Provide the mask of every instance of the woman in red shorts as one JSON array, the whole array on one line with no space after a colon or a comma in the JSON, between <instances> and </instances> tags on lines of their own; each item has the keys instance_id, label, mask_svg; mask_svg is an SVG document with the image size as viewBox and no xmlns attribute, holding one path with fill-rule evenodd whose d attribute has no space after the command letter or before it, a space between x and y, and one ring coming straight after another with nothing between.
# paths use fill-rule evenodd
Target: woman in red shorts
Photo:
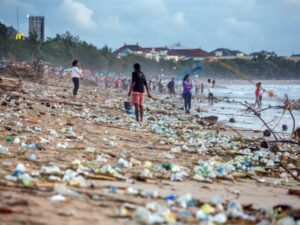
<instances>
[{"instance_id":1,"label":"woman in red shorts","mask_svg":"<svg viewBox=\"0 0 300 225\"><path fill-rule=\"evenodd\" d=\"M136 63L135 65L134 63L134 72L132 72L132 80L128 95L129 96L131 96L131 101L133 105L134 103L136 118L137 122L142 121L143 121L143 117L144 109L143 104L144 106L144 85L146 88L149 99L152 96L150 95L148 85L145 76L141 70L141 68L140 64Z\"/></svg>"}]
</instances>

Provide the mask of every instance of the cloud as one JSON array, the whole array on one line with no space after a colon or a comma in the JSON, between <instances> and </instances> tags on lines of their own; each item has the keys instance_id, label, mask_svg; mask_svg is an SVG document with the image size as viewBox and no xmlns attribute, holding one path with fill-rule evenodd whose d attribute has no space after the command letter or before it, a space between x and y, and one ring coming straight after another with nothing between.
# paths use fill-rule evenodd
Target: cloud
<instances>
[{"instance_id":1,"label":"cloud","mask_svg":"<svg viewBox=\"0 0 300 225\"><path fill-rule=\"evenodd\" d=\"M135 9L136 13L141 14L141 12L144 16L147 15L153 17L159 17L164 15L167 13L167 9L163 1L161 0L133 0L132 3L132 7Z\"/></svg>"},{"instance_id":2,"label":"cloud","mask_svg":"<svg viewBox=\"0 0 300 225\"><path fill-rule=\"evenodd\" d=\"M144 46L162 46L178 42L187 47L195 47L200 46L206 50L212 50L218 47L226 47L249 52L253 50L273 50L280 54L291 54L292 51L296 53L300 52L299 38L300 34L298 27L300 19L299 12L300 0L180 0L63 0L0 0L0 19L7 24L16 24L16 6L18 6L20 15L20 30L27 34L28 28L28 21L25 14L45 16L46 36L53 36L57 33L62 33L68 30L75 35L79 35L81 39L94 44L100 47L106 44L115 49L124 43L139 43Z\"/></svg>"},{"instance_id":3,"label":"cloud","mask_svg":"<svg viewBox=\"0 0 300 225\"><path fill-rule=\"evenodd\" d=\"M295 5L300 5L300 0L283 0L284 2Z\"/></svg>"},{"instance_id":4,"label":"cloud","mask_svg":"<svg viewBox=\"0 0 300 225\"><path fill-rule=\"evenodd\" d=\"M178 26L182 26L186 25L187 22L186 21L185 16L183 12L178 12L176 13L171 17L171 21L173 25Z\"/></svg>"},{"instance_id":5,"label":"cloud","mask_svg":"<svg viewBox=\"0 0 300 225\"><path fill-rule=\"evenodd\" d=\"M99 29L99 35L102 41L109 41L105 43L110 45L114 41L114 47L117 47L124 42L130 43L134 43L138 42L142 45L163 45L175 42L170 39L178 39L178 32L184 33L188 26L188 22L183 11L170 9L164 0L121 0L118 5L117 3L112 4L111 2L102 7L99 6L95 11L97 11L101 17L98 21ZM115 44L119 38L119 44ZM110 9L109 11L105 9ZM109 35L111 39L108 38Z\"/></svg>"},{"instance_id":6,"label":"cloud","mask_svg":"<svg viewBox=\"0 0 300 225\"><path fill-rule=\"evenodd\" d=\"M118 16L109 16L105 18L101 18L99 21L99 29L101 29L118 34L119 34L125 31L127 26L124 21L122 22Z\"/></svg>"},{"instance_id":7,"label":"cloud","mask_svg":"<svg viewBox=\"0 0 300 225\"><path fill-rule=\"evenodd\" d=\"M96 23L93 19L93 11L84 4L80 2L78 2L74 0L64 0L62 4L60 5L59 10L62 15L62 18L65 18L69 24L73 27L77 27L79 30L84 31L93 31L97 28Z\"/></svg>"},{"instance_id":8,"label":"cloud","mask_svg":"<svg viewBox=\"0 0 300 225\"><path fill-rule=\"evenodd\" d=\"M224 20L224 29L233 31L238 32L244 34L250 34L257 33L258 31L258 27L252 23L248 21L239 20L233 17L232 17Z\"/></svg>"}]
</instances>

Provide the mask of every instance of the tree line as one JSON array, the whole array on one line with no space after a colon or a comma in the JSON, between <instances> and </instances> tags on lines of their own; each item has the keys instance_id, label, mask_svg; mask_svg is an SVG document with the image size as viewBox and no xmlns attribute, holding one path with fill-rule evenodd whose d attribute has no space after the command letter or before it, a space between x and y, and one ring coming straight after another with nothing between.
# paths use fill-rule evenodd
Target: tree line
<instances>
[{"instance_id":1,"label":"tree line","mask_svg":"<svg viewBox=\"0 0 300 225\"><path fill-rule=\"evenodd\" d=\"M151 75L170 75L174 76L182 71L186 71L194 67L199 65L203 67L203 75L209 77L239 79L237 70L253 79L300 79L300 62L295 62L288 60L283 57L278 56L274 53L260 52L256 53L252 60L236 59L230 59L218 61L212 61L198 62L191 60L184 60L177 62L164 60L160 60L159 62L135 55L130 55L126 57L117 58L112 49L107 46L99 48L94 45L82 40L77 36L72 35L69 31L63 34L58 34L54 37L49 37L43 42L38 41L34 34L23 40L17 40L9 34L7 27L0 22L0 57L5 59L31 62L35 59L41 59L53 65L69 68L73 59L78 59L84 67L96 72L105 71L108 73L127 74L129 75L132 69L132 65L137 62L141 64L145 72Z\"/></svg>"}]
</instances>

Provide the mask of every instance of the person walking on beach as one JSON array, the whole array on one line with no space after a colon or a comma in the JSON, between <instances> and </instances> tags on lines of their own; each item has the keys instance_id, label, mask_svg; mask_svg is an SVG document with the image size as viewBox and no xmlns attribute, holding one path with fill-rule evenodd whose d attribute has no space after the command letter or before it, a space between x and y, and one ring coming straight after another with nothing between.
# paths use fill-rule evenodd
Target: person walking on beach
<instances>
[{"instance_id":1,"label":"person walking on beach","mask_svg":"<svg viewBox=\"0 0 300 225\"><path fill-rule=\"evenodd\" d=\"M256 99L255 103L255 107L258 107L260 109L262 106L262 95L264 91L261 86L261 82L260 82L256 84L255 99Z\"/></svg>"},{"instance_id":2,"label":"person walking on beach","mask_svg":"<svg viewBox=\"0 0 300 225\"><path fill-rule=\"evenodd\" d=\"M183 90L184 106L185 111L188 115L190 113L191 105L192 94L192 90L193 86L189 79L189 75L188 74L186 75L185 76L183 80Z\"/></svg>"},{"instance_id":3,"label":"person walking on beach","mask_svg":"<svg viewBox=\"0 0 300 225\"><path fill-rule=\"evenodd\" d=\"M214 94L213 96L214 91L215 81L211 82L211 79L208 79L208 87L209 85L208 94L208 102L211 107L213 104Z\"/></svg>"},{"instance_id":4,"label":"person walking on beach","mask_svg":"<svg viewBox=\"0 0 300 225\"><path fill-rule=\"evenodd\" d=\"M198 96L199 90L199 85L197 81L196 80L195 91L196 96Z\"/></svg>"},{"instance_id":5,"label":"person walking on beach","mask_svg":"<svg viewBox=\"0 0 300 225\"><path fill-rule=\"evenodd\" d=\"M173 76L170 82L169 82L167 86L169 91L170 97L172 97L172 95L175 96L175 80Z\"/></svg>"},{"instance_id":6,"label":"person walking on beach","mask_svg":"<svg viewBox=\"0 0 300 225\"><path fill-rule=\"evenodd\" d=\"M146 90L149 98L153 97L150 94L147 82L144 74L141 70L141 65L137 63L133 65L134 70L132 73L132 78L131 85L129 91L128 96L131 96L131 101L135 108L136 121L138 122L142 122L143 121L144 107L143 108L144 102L144 87L146 87Z\"/></svg>"},{"instance_id":7,"label":"person walking on beach","mask_svg":"<svg viewBox=\"0 0 300 225\"><path fill-rule=\"evenodd\" d=\"M161 94L163 94L163 84L161 78L158 83L158 87L160 95Z\"/></svg>"},{"instance_id":8,"label":"person walking on beach","mask_svg":"<svg viewBox=\"0 0 300 225\"><path fill-rule=\"evenodd\" d=\"M78 60L74 60L72 63L72 79L74 87L73 90L73 97L75 98L79 89L80 81L80 77L82 74L82 70L80 68L79 62Z\"/></svg>"},{"instance_id":9,"label":"person walking on beach","mask_svg":"<svg viewBox=\"0 0 300 225\"><path fill-rule=\"evenodd\" d=\"M204 92L204 84L201 80L200 90L201 88L201 96L203 96Z\"/></svg>"}]
</instances>

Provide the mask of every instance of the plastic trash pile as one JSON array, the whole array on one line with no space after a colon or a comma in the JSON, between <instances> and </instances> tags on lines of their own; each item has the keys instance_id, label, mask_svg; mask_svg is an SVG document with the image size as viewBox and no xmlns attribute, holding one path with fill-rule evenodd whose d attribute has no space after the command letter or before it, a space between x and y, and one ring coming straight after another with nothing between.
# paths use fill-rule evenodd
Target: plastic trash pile
<instances>
[{"instance_id":1,"label":"plastic trash pile","mask_svg":"<svg viewBox=\"0 0 300 225\"><path fill-rule=\"evenodd\" d=\"M207 183L219 182L221 180L236 182L240 179L253 179L260 183L267 182L265 178L273 178L271 185L284 185L289 184L291 177L279 164L283 162L294 176L298 176L299 160L299 149L292 144L282 144L273 151L274 147L249 146L240 138L215 130L213 126L207 126L201 122L200 113L191 116L183 115L181 110L169 104L163 104L148 99L144 124L139 124L135 122L133 113L122 110L124 98L114 98L95 103L98 92L91 89L92 93L85 95L78 101L68 99L64 88L50 87L44 90L36 84L25 84L29 90L27 94L11 93L1 98L0 124L1 128L0 155L0 184L9 187L25 188L35 190L40 189L47 193L46 201L57 202L66 202L70 197L85 203L92 201L104 201L105 197L98 193L102 181L111 182L119 181L126 186L139 182L156 183L157 187L165 182L176 186L178 182L195 181ZM271 211L243 206L237 201L224 202L218 195L209 202L203 202L189 194L179 196L172 194L165 196L154 190L139 190L132 187L125 188L110 187L108 197L123 195L125 200L129 196L135 199L143 199L143 204L135 204L128 202L119 207L121 201L112 204L117 210L117 216L132 219L141 224L254 224L262 225L277 224L299 224L299 213L290 207L277 206Z\"/></svg>"},{"instance_id":2,"label":"plastic trash pile","mask_svg":"<svg viewBox=\"0 0 300 225\"><path fill-rule=\"evenodd\" d=\"M214 196L210 202L203 202L189 194L178 196L174 194L168 194L167 196L163 196L154 191L146 191L129 188L122 192L119 192L118 189L114 188L114 194L120 194L133 195L137 197L147 198L148 200L144 207L124 204L116 211L117 216L122 217L128 217L132 218L137 222L141 224L223 224L255 224L259 225L266 224L274 224L278 225L285 224L294 224L296 225L300 223L299 210L293 209L285 205L278 205L273 207L273 210L255 209L248 205L243 206L236 200L224 202L220 196Z\"/></svg>"}]
</instances>

